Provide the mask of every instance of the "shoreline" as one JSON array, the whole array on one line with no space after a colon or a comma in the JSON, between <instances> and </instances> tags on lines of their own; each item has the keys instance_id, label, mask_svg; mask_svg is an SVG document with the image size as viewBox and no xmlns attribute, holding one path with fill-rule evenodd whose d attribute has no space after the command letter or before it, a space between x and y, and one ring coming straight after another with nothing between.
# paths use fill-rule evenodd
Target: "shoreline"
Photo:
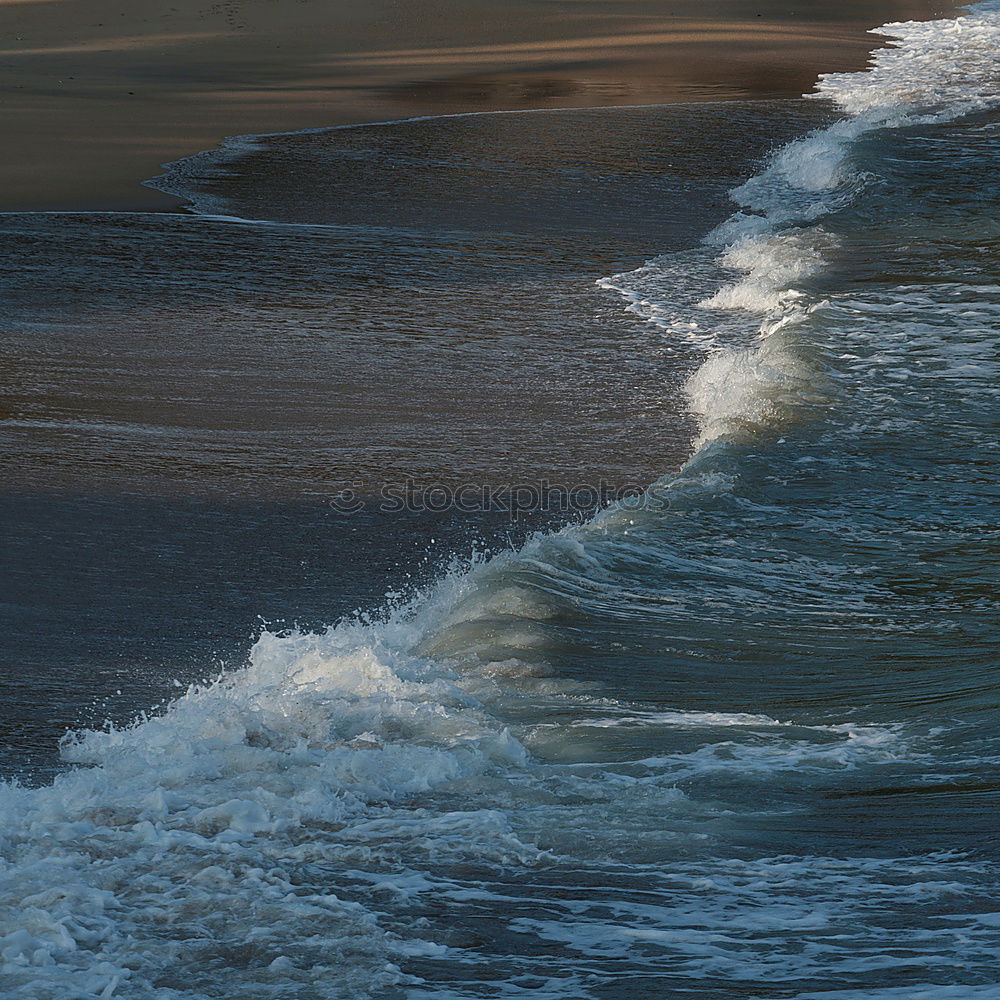
<instances>
[{"instance_id":1,"label":"shoreline","mask_svg":"<svg viewBox=\"0 0 1000 1000\"><path fill-rule=\"evenodd\" d=\"M160 173L137 183L155 197L169 199L172 204L130 208L109 208L101 205L76 207L42 208L0 208L0 218L21 215L69 216L112 213L117 216L171 214L239 224L309 228L320 223L292 223L230 215L200 212L193 209L188 196L175 195L157 186L152 182L168 178L171 167L203 157L219 158L220 163L233 163L260 150L250 147L253 142L285 137L314 135L345 130L376 128L476 117L533 115L596 111L636 111L678 107L698 107L733 104L798 102L805 99L824 101L819 95L801 95L797 97L767 98L736 98L654 102L642 104L606 104L533 108L476 110L424 114L391 119L382 119L258 133L242 133L223 137L214 146L185 155L159 165ZM229 148L243 142L247 148Z\"/></svg>"},{"instance_id":2,"label":"shoreline","mask_svg":"<svg viewBox=\"0 0 1000 1000\"><path fill-rule=\"evenodd\" d=\"M169 181L173 167L204 158L223 166L263 151L267 140L321 134L358 129L380 128L457 119L496 116L516 116L601 111L636 111L678 107L700 107L729 104L794 102L813 98L804 95L796 98L739 99L663 102L643 104L599 105L537 108L476 110L417 115L400 118L341 124L270 132L241 134L224 137L214 146L160 165L161 173L139 183L157 195L163 195L177 202L174 206L136 210L135 214L178 213L196 215L200 218L235 223L310 227L316 223L293 223L200 211L194 207L190 195L176 195L164 187L156 186L155 181ZM79 214L100 213L102 209L34 210L0 210L0 216L20 214ZM816 95L818 101L827 100Z\"/></svg>"},{"instance_id":3,"label":"shoreline","mask_svg":"<svg viewBox=\"0 0 1000 1000\"><path fill-rule=\"evenodd\" d=\"M667 14L649 0L587 5L566 0L543 8L522 0L501 15L489 3L415 3L402 10L380 3L363 18L345 2L305 1L292 13L252 0L205 9L188 0L164 14L144 0L124 14L105 0L91 4L92 24L60 16L62 0L0 0L0 124L14 153L0 166L0 211L174 211L180 201L143 185L166 165L213 148L229 137L274 135L449 115L799 98L813 86L819 73L862 68L879 41L872 24L938 16L941 5L918 0L838 7L825 3L802 15L770 1L748 10L725 0L706 5L688 1Z\"/></svg>"},{"instance_id":4,"label":"shoreline","mask_svg":"<svg viewBox=\"0 0 1000 1000\"><path fill-rule=\"evenodd\" d=\"M429 482L493 478L492 436L499 425L514 442L502 478L533 481L553 469L574 482L602 476L617 483L638 466L644 481L686 457L689 428L674 442L675 408L663 396L663 379L685 367L683 350L651 366L600 374L600 392L590 390L591 368L569 374L579 353L531 336L520 348L537 359L533 372L555 357L560 375L531 393L516 413L487 414L498 395L472 383L439 381L431 359L442 336L449 362L462 372L468 343L486 358L508 349L499 333L512 320L510 293L544 279L553 328L601 342L611 328L622 344L648 336L593 283L671 249L693 246L731 210L727 193L780 138L792 140L825 113L816 102L794 102L611 110L426 116L413 125L315 130L262 150L246 139L204 156L177 174L177 194L199 194L199 178L226 175L206 193L230 200L225 219L199 201L198 213L7 215L5 249L14 262L20 249L46 256L21 287L11 323L33 322L48 301L63 302L62 286L88 290L67 300L81 330L53 328L46 344L94 342L120 358L113 377L82 359L57 380L73 384L72 398L31 391L51 368L32 335L16 339L24 358L5 395L12 417L43 422L14 431L33 484L83 486L101 493L288 496L307 489L327 496L345 482L381 483L383 474ZM204 457L204 442L190 428L211 431L214 448L233 449L229 460L163 464L162 444ZM299 458L277 458L271 446L244 440L244 418L286 436ZM283 329L296 349L325 366L328 353L344 352L332 369L274 359L270 345ZM381 351L377 332L386 321L412 331L413 343ZM606 456L602 435L617 434L619 425L647 445ZM287 389L278 413L272 411L276 373L295 387L325 371L322 389ZM235 373L227 359L245 343L265 345ZM547 419L573 439L569 450L536 431ZM393 405L374 405L362 387L376 380ZM204 352L191 347L192 316L205 326ZM232 379L250 385L237 398L226 395ZM400 153L412 159L411 169L388 170ZM89 424L86 440L67 437L83 420ZM116 456L116 473L109 477L102 449ZM70 462L54 461L66 448L79 456ZM243 313L242 299L252 294L253 312ZM368 184L373 174L384 174L385 186ZM581 294L593 301L577 315ZM590 435L584 415L602 430ZM413 297L409 286L434 294Z\"/></svg>"}]
</instances>

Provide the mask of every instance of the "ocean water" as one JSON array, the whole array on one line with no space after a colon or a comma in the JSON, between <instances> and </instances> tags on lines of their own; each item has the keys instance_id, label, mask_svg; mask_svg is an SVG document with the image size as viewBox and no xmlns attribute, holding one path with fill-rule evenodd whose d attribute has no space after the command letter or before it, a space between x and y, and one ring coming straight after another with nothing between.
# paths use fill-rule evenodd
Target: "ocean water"
<instances>
[{"instance_id":1,"label":"ocean water","mask_svg":"<svg viewBox=\"0 0 1000 1000\"><path fill-rule=\"evenodd\" d=\"M282 137L219 170L217 153L176 165L159 184L184 188L211 213L210 196L256 221L202 214L11 214L0 218L0 327L5 353L0 370L0 442L11 472L0 490L0 690L9 709L0 715L0 773L37 785L61 768L57 743L67 729L125 723L190 684L242 663L262 621L317 628L431 582L473 551L518 545L530 530L592 513L584 491L568 511L481 509L382 509L381 489L461 489L643 487L686 460L694 428L681 387L700 359L685 343L667 340L594 282L669 249L691 247L729 212L728 190L748 177L767 150L833 117L828 109L802 102L464 117ZM256 218L254 199L298 213L298 225ZM363 509L342 511L334 499L348 489Z\"/></svg>"},{"instance_id":2,"label":"ocean water","mask_svg":"<svg viewBox=\"0 0 1000 1000\"><path fill-rule=\"evenodd\" d=\"M643 492L432 572L318 628L264 629L242 663L129 724L77 729L62 741L58 774L0 784L0 974L9 997L570 998L1000 998L1000 724L998 720L998 443L1000 6L988 2L953 20L891 26L869 72L822 78L818 102L452 119L238 142L173 167L157 185L188 194L200 217L6 218L29 280L10 293L22 346L44 333L65 415L108 370L135 387L147 375L166 380L161 421L174 429L198 392L218 402L217 427L194 421L177 453L134 430L141 393L123 394L112 438L19 400L8 421L21 466L65 505L67 483L172 484L190 503L225 479L285 507L288 492L333 488L289 456L329 446L305 391L266 448L253 421L307 371L336 306L338 343L324 356L360 429L340 433L337 459L367 499L414 458L443 482L554 472L642 482ZM83 366L53 308L39 287L83 273L92 322L123 339ZM367 404L374 379L415 379L400 401L422 394L448 440L407 439L411 411ZM280 322L274 382L227 384L221 361L263 369L248 327ZM371 510L354 548L333 551L346 578L384 583L393 567L364 572L386 524ZM216 362L185 388L182 346L217 344ZM384 325L371 334L342 303L355 296L378 300ZM158 335L129 348L138 295ZM378 362L406 345L403 374ZM731 141L709 174L705 148ZM730 215L714 199L732 173ZM493 393L499 405L484 417L473 397ZM184 309L163 304L171 280ZM91 277L105 257L115 280ZM304 617L321 614L318 588ZM566 419L545 421L551 399Z\"/></svg>"}]
</instances>

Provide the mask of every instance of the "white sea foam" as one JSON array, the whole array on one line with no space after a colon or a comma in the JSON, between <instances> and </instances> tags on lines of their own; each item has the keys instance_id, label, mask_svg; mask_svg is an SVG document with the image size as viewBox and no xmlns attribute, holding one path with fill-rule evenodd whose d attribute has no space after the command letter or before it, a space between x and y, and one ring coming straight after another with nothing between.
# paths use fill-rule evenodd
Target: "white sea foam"
<instances>
[{"instance_id":1,"label":"white sea foam","mask_svg":"<svg viewBox=\"0 0 1000 1000\"><path fill-rule=\"evenodd\" d=\"M890 39L890 46L873 51L869 68L862 72L825 74L820 77L815 96L833 100L848 113L896 124L914 115L952 117L982 108L995 106L1000 99L1000 82L996 70L998 45L1000 41L1000 2L989 0L971 6L967 14L959 18L893 23L874 29L872 33Z\"/></svg>"},{"instance_id":2,"label":"white sea foam","mask_svg":"<svg viewBox=\"0 0 1000 1000\"><path fill-rule=\"evenodd\" d=\"M953 929L912 931L903 949L886 915L891 912L932 906L944 908L967 891L968 882L982 876L982 867L942 853L906 862L876 858L792 857L779 856L749 861L722 861L710 872L679 865L666 872L650 866L639 877L660 891L635 901L609 891L603 904L575 899L553 900L547 913L517 918L516 927L552 942L584 970L611 961L648 981L668 967L674 976L727 984L708 989L711 996L749 995L747 983L759 984L752 995L761 1000L794 994L801 998L921 997L930 1000L995 996L995 985L947 986L921 984L927 970L954 947ZM972 955L990 947L990 940L963 914L962 940ZM836 983L857 982L858 978L910 982L906 987L837 988ZM801 980L831 983L832 989L794 993ZM790 945L797 951L794 971L781 958ZM955 979L965 978L960 962L947 963ZM847 938L858 924L867 928L864 939ZM622 881L622 872L608 870L609 884ZM901 891L900 874L911 878L915 884ZM752 920L733 919L736 910L752 913ZM551 995L572 997L571 988Z\"/></svg>"},{"instance_id":3,"label":"white sea foam","mask_svg":"<svg viewBox=\"0 0 1000 1000\"><path fill-rule=\"evenodd\" d=\"M407 626L342 626L323 635L261 636L247 668L178 699L165 714L126 728L84 733L66 741L65 757L80 766L38 791L1 784L0 963L5 997L129 996L186 997L219 961L227 963L230 992L307 987L315 997L361 997L403 981L392 956L419 943L387 940L373 912L301 880L288 867L334 855L341 864L405 850L410 859L429 849L439 861L467 856L532 864L540 852L517 838L506 819L494 810L426 811L419 799L455 781L470 781L493 768L518 769L526 760L525 750L442 669L400 652L393 643L408 644Z\"/></svg>"},{"instance_id":4,"label":"white sea foam","mask_svg":"<svg viewBox=\"0 0 1000 1000\"><path fill-rule=\"evenodd\" d=\"M704 309L742 310L749 313L769 314L793 306L806 295L799 287L810 277L821 270L827 254L835 248L837 240L820 227L809 229L789 229L754 236L744 235L731 244L719 259L719 263L728 269L745 271L743 279L725 285L698 305Z\"/></svg>"},{"instance_id":5,"label":"white sea foam","mask_svg":"<svg viewBox=\"0 0 1000 1000\"><path fill-rule=\"evenodd\" d=\"M123 729L84 732L66 740L65 757L79 766L40 790L0 784L0 966L6 997L52 1000L66 996L188 998L219 989L213 969L226 966L226 995L306 988L315 997L364 997L411 982L398 965L409 956L435 954L435 942L382 930L378 910L343 896L329 872L347 867L386 872L381 880L408 886L426 868L455 863L536 865L548 856L539 847L567 817L566 808L546 809L566 797L580 804L579 837L560 837L560 850L592 851L603 810L643 810L689 809L674 782L738 767L769 780L783 768L848 767L874 751L849 728L820 744L778 734L761 746L728 741L724 756L710 746L692 754L635 762L641 773L589 767L537 767L520 741L469 691L482 688L481 677L413 654L437 632L490 615L545 616L548 609L495 586L486 599L463 603L460 596L490 592L496 565L484 564L477 572L446 578L431 597L381 623L345 623L320 635L262 635L246 668L205 687L193 688L160 715ZM649 725L783 728L766 716L660 712L646 715ZM558 560L559 539L541 535L522 556L529 562ZM904 747L888 733L876 752L898 754ZM463 788L462 807L444 804L454 786ZM309 866L326 873L318 883Z\"/></svg>"},{"instance_id":6,"label":"white sea foam","mask_svg":"<svg viewBox=\"0 0 1000 1000\"><path fill-rule=\"evenodd\" d=\"M442 891L442 898L486 900L488 893L439 874L447 867L558 865L559 854L614 868L615 888L596 901L556 892L544 904L561 919L519 915L510 923L582 956L658 962L717 980L790 977L785 937L824 927L831 937L796 955L795 975L870 971L899 941L874 920L870 950L858 956L842 945L845 931L911 894L914 902L960 898L968 875L953 858L929 858L905 886L896 860L815 858L717 862L712 871L640 870L642 893L660 880L670 904L654 907L621 897L622 857L639 837L656 858L665 838L709 834L684 831L685 816L725 823L727 811L692 801L679 784L704 780L748 783L894 764L914 753L896 727L834 723L805 725L757 712L724 713L612 706L544 674L550 624L566 609L553 594L517 584L517 572L556 581L571 604L601 591L611 575L605 546L621 542L631 516L613 509L587 525L532 540L522 551L445 579L427 599L382 621L346 622L320 635L262 635L246 668L177 699L160 717L67 739L64 754L76 767L42 790L0 784L0 973L5 997L29 1000L126 997L177 1000L206 996L380 997L399 986L425 996L435 991L400 969L404 959L450 955L425 924L390 926L380 892L404 899ZM991 4L958 21L891 29L900 47L878 53L872 72L825 77L820 90L857 118L788 146L735 195L755 215L740 214L714 235L731 243L713 277L745 274L708 295L703 269L671 300L686 264L672 256L602 283L626 296L633 312L713 353L687 386L701 425L700 445L774 431L818 391L816 370L798 333L817 306L810 288L837 242L814 223L866 183L850 166L852 141L864 131L926 115L955 114L995 100L996 6ZM688 752L636 754L622 763L564 761L566 744L585 752L588 738L695 729L703 738ZM677 494L725 492L732 480L692 464L671 487ZM749 904L764 936L741 938L732 914ZM989 995L990 987L926 988L928 997ZM962 913L962 933L974 943L994 929ZM551 982L551 995L581 996L578 981ZM526 724L516 732L502 720L513 701ZM544 695L529 714L517 700L521 690Z\"/></svg>"},{"instance_id":7,"label":"white sea foam","mask_svg":"<svg viewBox=\"0 0 1000 1000\"><path fill-rule=\"evenodd\" d=\"M599 285L623 295L632 311L656 324L665 334L711 353L709 358L688 382L689 405L702 424L695 449L717 439L734 439L782 425L794 408L797 393L810 397L820 392L819 377L797 345L791 328L806 317L816 300L809 283L821 276L838 242L818 221L858 196L870 179L850 162L856 141L874 130L956 117L1000 103L997 52L1000 48L1000 3L989 0L961 18L887 25L875 31L891 39L891 47L876 50L866 71L823 75L814 96L832 100L851 117L790 143L773 153L763 169L731 193L742 209L708 235L706 243L726 247L716 261L720 268L744 272L742 278L725 283L696 304L709 314L700 321L677 315L676 275L687 263L683 254L655 258L635 271L600 280ZM734 323L718 321L719 310L765 317L750 345L733 346Z\"/></svg>"}]
</instances>

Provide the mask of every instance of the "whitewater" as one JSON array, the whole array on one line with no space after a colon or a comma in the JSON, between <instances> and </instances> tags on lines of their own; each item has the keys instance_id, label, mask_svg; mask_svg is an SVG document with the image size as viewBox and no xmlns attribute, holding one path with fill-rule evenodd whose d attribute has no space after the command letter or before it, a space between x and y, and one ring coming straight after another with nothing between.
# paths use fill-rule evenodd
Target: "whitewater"
<instances>
[{"instance_id":1,"label":"whitewater","mask_svg":"<svg viewBox=\"0 0 1000 1000\"><path fill-rule=\"evenodd\" d=\"M697 430L684 468L586 521L535 534L523 546L459 561L431 587L316 631L263 631L245 664L127 725L69 732L60 749L68 768L45 787L0 784L0 995L21 1000L269 998L675 997L1000 999L1000 860L996 831L1000 754L996 676L999 467L996 415L1000 306L997 154L1000 150L1000 3L982 3L955 19L884 26L868 71L823 76L814 96L838 108L838 120L780 148L732 195L736 212L695 247L598 280L602 295L661 339L698 359L684 390Z\"/></svg>"}]
</instances>

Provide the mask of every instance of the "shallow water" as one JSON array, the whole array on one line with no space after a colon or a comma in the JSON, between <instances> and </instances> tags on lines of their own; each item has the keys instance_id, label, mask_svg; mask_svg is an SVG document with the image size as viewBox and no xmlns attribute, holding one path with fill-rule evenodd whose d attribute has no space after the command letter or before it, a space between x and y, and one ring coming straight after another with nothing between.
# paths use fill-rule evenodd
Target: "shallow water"
<instances>
[{"instance_id":1,"label":"shallow water","mask_svg":"<svg viewBox=\"0 0 1000 1000\"><path fill-rule=\"evenodd\" d=\"M643 494L440 575L423 589L317 631L264 632L247 663L132 726L80 732L62 744L69 769L44 788L3 785L3 968L13 996L403 996L407 997L1000 997L996 818L1000 735L997 730L997 372L999 299L994 169L1000 144L996 7L980 4L963 21L906 27L870 73L827 79L822 89L848 116L784 147L733 192L738 211L705 239L590 278L576 331L617 315L622 337L573 341L574 362L615 398L628 360L647 352L649 398L682 390L693 424L674 418L672 440L695 439L681 469L631 434L592 441L589 415L576 430L608 453L612 478L662 464ZM261 214L261 156L294 179L276 214L285 225L302 222L299 190L312 190L311 141L323 170L343 177L338 133L268 140L242 160L216 154L173 171L213 214ZM653 235L645 208L618 251L591 234L572 242L572 253L626 257ZM349 138L388 165L409 139ZM745 107L741 113L771 135L777 107ZM541 183L519 219L530 220L555 196ZM434 213L418 204L404 223L432 230ZM644 186L626 182L619 207L626 218ZM43 453L45 438L26 435L25 462ZM449 178L483 165L464 152ZM399 188L386 181L383 209L390 210ZM555 282L564 305L574 283Z\"/></svg>"},{"instance_id":2,"label":"shallow water","mask_svg":"<svg viewBox=\"0 0 1000 1000\"><path fill-rule=\"evenodd\" d=\"M0 615L0 679L12 708L1 721L0 768L33 783L58 766L58 739L69 728L127 721L185 685L243 661L262 621L317 628L446 572L452 555L517 544L530 529L593 513L586 489L642 487L686 457L694 427L679 398L682 381L698 360L684 344L669 344L594 284L597 278L670 246L690 246L728 210L727 193L775 143L831 116L820 107L759 104L452 118L284 137L219 173L216 153L179 164L163 184L188 190L203 210L254 215L254 204L297 215L298 225L166 214L27 214L2 216L4 366L0 367L0 437L13 474L2 498L6 592ZM509 489L547 486L554 494L547 511L528 494L511 514ZM456 510L428 490L472 488L468 510ZM415 510L382 503L383 487L405 494L412 486ZM335 506L345 488L364 506Z\"/></svg>"}]
</instances>

